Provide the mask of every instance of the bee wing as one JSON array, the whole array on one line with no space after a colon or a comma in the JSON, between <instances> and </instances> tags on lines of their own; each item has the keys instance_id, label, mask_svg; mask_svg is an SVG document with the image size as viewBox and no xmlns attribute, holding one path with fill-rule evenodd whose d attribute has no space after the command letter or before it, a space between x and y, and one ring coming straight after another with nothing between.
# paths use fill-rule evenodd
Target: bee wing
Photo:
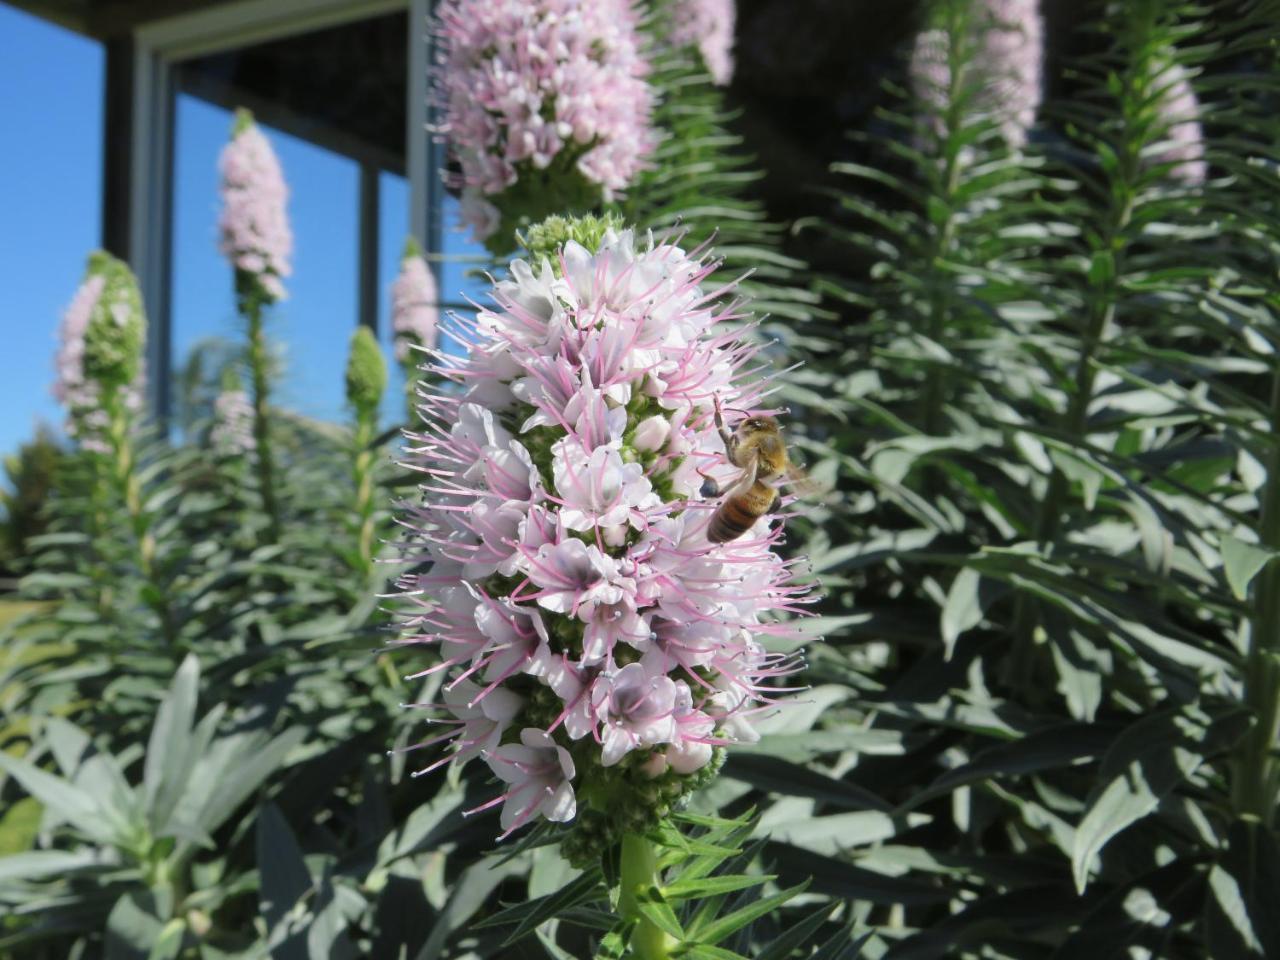
<instances>
[{"instance_id":1,"label":"bee wing","mask_svg":"<svg viewBox=\"0 0 1280 960\"><path fill-rule=\"evenodd\" d=\"M803 499L812 499L821 495L823 491L822 485L812 478L802 466L789 461L783 478L777 486L783 487L796 496Z\"/></svg>"},{"instance_id":2,"label":"bee wing","mask_svg":"<svg viewBox=\"0 0 1280 960\"><path fill-rule=\"evenodd\" d=\"M727 496L740 495L748 491L755 485L758 474L759 458L756 450L752 447L746 455L747 461L743 466L743 470L739 479L728 492Z\"/></svg>"}]
</instances>

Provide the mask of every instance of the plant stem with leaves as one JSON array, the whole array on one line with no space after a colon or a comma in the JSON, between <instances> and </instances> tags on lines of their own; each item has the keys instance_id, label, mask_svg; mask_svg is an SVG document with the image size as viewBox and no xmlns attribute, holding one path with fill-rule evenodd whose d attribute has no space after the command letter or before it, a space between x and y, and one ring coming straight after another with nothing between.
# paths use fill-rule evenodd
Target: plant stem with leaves
<instances>
[{"instance_id":1,"label":"plant stem with leaves","mask_svg":"<svg viewBox=\"0 0 1280 960\"><path fill-rule=\"evenodd\" d=\"M250 293L241 298L242 308L248 322L249 348L248 356L252 383L254 420L253 427L256 450L256 464L259 490L268 522L266 534L270 542L278 542L280 534L280 518L274 483L274 464L271 444L268 400L270 381L270 364L262 314L263 304L260 296Z\"/></svg>"},{"instance_id":2,"label":"plant stem with leaves","mask_svg":"<svg viewBox=\"0 0 1280 960\"><path fill-rule=\"evenodd\" d=\"M1254 582L1249 627L1249 643L1244 679L1244 701L1257 720L1240 743L1233 780L1233 804L1240 815L1255 817L1268 828L1273 822L1280 776L1280 764L1275 755L1275 746L1280 730L1280 565L1272 559ZM1269 425L1270 452L1266 460L1267 477L1261 498L1261 514L1258 532L1260 545L1273 554L1280 553L1280 445L1275 438L1280 435L1280 364L1273 372Z\"/></svg>"},{"instance_id":3,"label":"plant stem with leaves","mask_svg":"<svg viewBox=\"0 0 1280 960\"><path fill-rule=\"evenodd\" d=\"M1130 26L1135 56L1124 79L1119 135L1114 147L1100 140L1096 147L1104 156L1102 167L1110 173L1103 185L1109 201L1102 223L1092 236L1083 293L1085 315L1071 377L1064 380L1071 394L1060 425L1062 439L1075 448L1087 447L1089 410L1094 400L1098 350L1115 322L1120 291L1117 281L1126 251L1146 139L1142 135L1141 111L1149 111L1149 46L1139 42L1154 26L1138 12ZM1014 688L1029 691L1034 681L1036 601L1024 590L1016 596L1013 619L1014 648L1006 677ZM1072 482L1059 464L1055 463L1035 514L1033 538L1041 550L1051 547L1060 532L1063 512Z\"/></svg>"},{"instance_id":4,"label":"plant stem with leaves","mask_svg":"<svg viewBox=\"0 0 1280 960\"><path fill-rule=\"evenodd\" d=\"M137 469L137 460L132 431L132 420L119 390L110 390L105 400L105 406L110 418L108 433L112 459L111 477L129 520L132 544L138 570L144 581L144 601L157 615L166 647L174 641L173 617L167 598L167 586L159 575L156 563L156 541L150 515L143 502L142 488Z\"/></svg>"},{"instance_id":5,"label":"plant stem with leaves","mask_svg":"<svg viewBox=\"0 0 1280 960\"><path fill-rule=\"evenodd\" d=\"M933 343L941 345L948 334L952 319L952 280L943 267L955 242L955 197L962 169L964 147L961 141L965 126L967 72L972 51L968 47L965 40L968 24L968 4L952 2L946 8L947 60L948 75L947 104L942 119L943 158L936 190L928 200L926 215L932 226L931 243L925 253L930 270L926 279L928 308L927 335ZM929 369L921 397L922 409L921 424L926 435L933 436L940 430L947 389L947 370L943 362L934 362Z\"/></svg>"},{"instance_id":6,"label":"plant stem with leaves","mask_svg":"<svg viewBox=\"0 0 1280 960\"><path fill-rule=\"evenodd\" d=\"M373 567L376 516L374 475L376 450L375 445L379 408L388 380L386 365L376 338L368 327L360 326L352 337L345 377L347 401L354 414L352 462L353 478L355 488L354 515L357 532L356 553L352 560L353 569L367 578Z\"/></svg>"}]
</instances>

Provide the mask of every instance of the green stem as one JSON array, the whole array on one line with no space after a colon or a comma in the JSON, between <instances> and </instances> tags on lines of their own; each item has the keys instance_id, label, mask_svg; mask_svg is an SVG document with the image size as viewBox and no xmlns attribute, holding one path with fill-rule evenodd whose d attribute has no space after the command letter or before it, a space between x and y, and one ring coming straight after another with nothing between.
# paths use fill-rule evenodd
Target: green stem
<instances>
[{"instance_id":1,"label":"green stem","mask_svg":"<svg viewBox=\"0 0 1280 960\"><path fill-rule=\"evenodd\" d=\"M1235 765L1232 789L1234 806L1239 814L1255 817L1268 829L1273 823L1280 772L1274 750L1280 727L1280 565L1273 561L1258 576L1253 585L1248 654L1244 682L1244 701L1256 717L1256 723L1240 743ZM1262 500L1259 539L1263 546L1280 551L1280 444L1273 442L1267 464L1267 480ZM1274 438L1280 430L1280 370L1279 366L1273 374L1270 435Z\"/></svg>"},{"instance_id":2,"label":"green stem","mask_svg":"<svg viewBox=\"0 0 1280 960\"><path fill-rule=\"evenodd\" d=\"M624 919L635 919L637 923L630 940L632 960L669 960L675 941L666 933L650 921L639 909L637 893L657 884L657 852L652 842L642 835L625 834L622 841L619 908Z\"/></svg>"},{"instance_id":3,"label":"green stem","mask_svg":"<svg viewBox=\"0 0 1280 960\"><path fill-rule=\"evenodd\" d=\"M370 413L358 413L354 439L353 475L355 487L355 511L359 523L356 554L354 564L356 571L367 578L373 566L373 547L375 536L374 458L376 454L370 448L375 432L376 409Z\"/></svg>"},{"instance_id":4,"label":"green stem","mask_svg":"<svg viewBox=\"0 0 1280 960\"><path fill-rule=\"evenodd\" d=\"M262 303L259 296L250 295L242 298L242 309L247 316L249 327L249 360L253 388L254 430L259 491L268 520L267 536L270 542L278 542L280 535L280 521L274 486L274 469L268 416L269 360L262 315Z\"/></svg>"},{"instance_id":5,"label":"green stem","mask_svg":"<svg viewBox=\"0 0 1280 960\"><path fill-rule=\"evenodd\" d=\"M150 588L146 601L159 618L162 635L167 646L172 644L175 635L172 613L167 599L169 590L160 576L155 561L156 543L151 524L151 517L144 507L141 485L137 472L130 417L118 390L108 394L106 404L110 417L109 437L114 461L114 480L119 495L123 501L131 530L136 564L141 575Z\"/></svg>"},{"instance_id":6,"label":"green stem","mask_svg":"<svg viewBox=\"0 0 1280 960\"><path fill-rule=\"evenodd\" d=\"M1087 441L1089 409L1093 402L1097 371L1096 356L1108 330L1116 322L1117 282L1127 244L1125 235L1131 220L1136 191L1133 186L1141 170L1141 142L1129 134L1137 121L1135 104L1141 104L1146 92L1141 79L1146 76L1146 61L1140 59L1131 69L1131 98L1122 103L1125 138L1117 152L1117 170L1106 194L1113 199L1092 251L1085 295L1087 313L1071 385L1075 386L1061 422L1062 437L1074 446L1083 446ZM1013 650L1006 664L1005 678L1010 687L1030 693L1036 688L1034 674L1035 659L1034 632L1038 619L1038 603L1025 591L1016 593L1012 623ZM1057 539L1071 485L1067 476L1055 463L1031 528L1034 540L1042 551Z\"/></svg>"},{"instance_id":7,"label":"green stem","mask_svg":"<svg viewBox=\"0 0 1280 960\"><path fill-rule=\"evenodd\" d=\"M114 608L111 587L111 574L109 568L108 551L104 549L108 526L106 519L109 494L109 471L103 453L86 451L89 473L89 507L90 565L100 620L107 623L111 620Z\"/></svg>"},{"instance_id":8,"label":"green stem","mask_svg":"<svg viewBox=\"0 0 1280 960\"><path fill-rule=\"evenodd\" d=\"M946 140L943 160L944 164L940 193L936 196L945 212L940 223L934 225L933 243L928 252L929 275L928 319L927 336L941 346L951 327L951 281L942 271L941 264L954 244L955 222L954 199L959 183L963 147L957 142L964 126L963 98L967 58L965 49L968 24L964 8L953 3L948 7L947 16L949 78L946 109L943 119ZM928 372L922 397L922 422L925 435L934 437L941 427L942 411L947 392L948 369L940 363L933 363Z\"/></svg>"}]
</instances>

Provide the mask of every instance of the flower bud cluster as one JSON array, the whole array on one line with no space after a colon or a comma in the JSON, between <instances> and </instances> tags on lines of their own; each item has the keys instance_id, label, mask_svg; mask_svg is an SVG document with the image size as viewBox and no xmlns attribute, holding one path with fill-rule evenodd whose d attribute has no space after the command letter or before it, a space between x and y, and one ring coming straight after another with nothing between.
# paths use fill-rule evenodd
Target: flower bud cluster
<instances>
[{"instance_id":1,"label":"flower bud cluster","mask_svg":"<svg viewBox=\"0 0 1280 960\"><path fill-rule=\"evenodd\" d=\"M279 161L269 142L246 109L237 110L231 139L222 151L219 162L221 181L222 210L219 221L220 249L236 270L238 285L267 302L282 300L286 295L282 280L290 275L293 239L286 211L288 190Z\"/></svg>"},{"instance_id":2,"label":"flower bud cluster","mask_svg":"<svg viewBox=\"0 0 1280 960\"><path fill-rule=\"evenodd\" d=\"M248 394L240 387L222 390L214 400L213 421L209 437L210 445L217 455L227 457L243 456L256 449L256 441L253 432L253 406Z\"/></svg>"},{"instance_id":3,"label":"flower bud cluster","mask_svg":"<svg viewBox=\"0 0 1280 960\"><path fill-rule=\"evenodd\" d=\"M1024 147L1042 99L1044 62L1043 21L1036 0L978 0L973 6L969 27L972 34L962 86L968 113L991 118L1010 147L1017 149ZM936 28L923 31L916 38L909 67L912 90L926 112L928 125L937 134L941 134L951 95L950 37L946 30Z\"/></svg>"},{"instance_id":4,"label":"flower bud cluster","mask_svg":"<svg viewBox=\"0 0 1280 960\"><path fill-rule=\"evenodd\" d=\"M352 335L345 375L345 392L348 403L360 419L376 419L376 413L388 380L386 364L376 337L369 327L360 325Z\"/></svg>"},{"instance_id":5,"label":"flower bud cluster","mask_svg":"<svg viewBox=\"0 0 1280 960\"><path fill-rule=\"evenodd\" d=\"M596 250L570 239L549 258L515 261L474 323L469 355L441 362L436 373L460 389L427 397L421 409L425 430L411 434L410 466L422 474L422 504L407 506L402 521L413 533L405 559L427 567L401 582L408 605L406 644L434 644L441 660L414 677L445 673L438 710L449 731L417 746L450 742L453 749L426 769L479 756L507 787L500 797L504 835L533 819L572 821L581 806L607 818L656 789L652 815L671 807L721 746L756 739L751 720L780 692L773 679L798 669L794 656L768 653L761 640L790 632L778 617L803 605L807 592L772 548L782 531L767 515L730 543L709 543L706 529L721 500L699 495L709 478L726 490L743 472L729 461L714 415L717 401L731 419L760 414L768 383L752 365L754 348L731 326L740 308L703 284L718 264L662 239L643 239L595 220L580 236L596 235Z\"/></svg>"},{"instance_id":6,"label":"flower bud cluster","mask_svg":"<svg viewBox=\"0 0 1280 960\"><path fill-rule=\"evenodd\" d=\"M650 66L641 51L633 0L443 0L437 12L440 47L435 79L446 122L442 127L461 166L462 215L480 241L495 233L511 206L544 205L534 218L563 207L571 195L581 208L611 199L632 182L657 142L649 121L654 95L645 78Z\"/></svg>"},{"instance_id":7,"label":"flower bud cluster","mask_svg":"<svg viewBox=\"0 0 1280 960\"><path fill-rule=\"evenodd\" d=\"M145 319L137 283L125 263L100 250L90 255L85 278L64 314L59 336L60 343L55 360L57 374L52 393L68 409L67 434L77 438L85 449L106 452L108 448L104 436L110 420L109 406L118 402L127 412L140 409L142 400Z\"/></svg>"}]
</instances>

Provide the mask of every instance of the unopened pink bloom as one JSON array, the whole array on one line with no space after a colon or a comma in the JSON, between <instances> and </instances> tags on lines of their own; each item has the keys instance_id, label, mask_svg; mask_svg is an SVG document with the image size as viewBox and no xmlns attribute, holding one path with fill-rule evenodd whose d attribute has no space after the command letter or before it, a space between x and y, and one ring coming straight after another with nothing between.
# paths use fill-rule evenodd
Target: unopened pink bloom
<instances>
[{"instance_id":1,"label":"unopened pink bloom","mask_svg":"<svg viewBox=\"0 0 1280 960\"><path fill-rule=\"evenodd\" d=\"M255 278L264 294L272 300L282 300L286 295L282 280L290 275L293 238L286 212L288 190L279 161L267 138L247 115L238 115L237 129L223 150L219 162L223 208L219 219L220 249L236 269Z\"/></svg>"}]
</instances>

